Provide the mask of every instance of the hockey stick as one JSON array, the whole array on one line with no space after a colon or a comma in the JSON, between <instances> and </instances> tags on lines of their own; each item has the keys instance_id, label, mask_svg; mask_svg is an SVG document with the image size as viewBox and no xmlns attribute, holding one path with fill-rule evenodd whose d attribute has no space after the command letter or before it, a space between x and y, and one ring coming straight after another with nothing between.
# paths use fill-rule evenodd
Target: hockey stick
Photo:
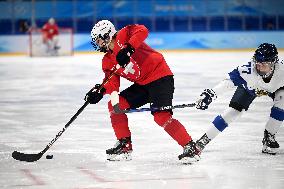
<instances>
[{"instance_id":1,"label":"hockey stick","mask_svg":"<svg viewBox=\"0 0 284 189\"><path fill-rule=\"evenodd\" d=\"M174 109L190 107L195 107L196 104L195 103L192 103L188 104L184 104L169 106L161 107L157 108L151 107L153 108L146 108L132 109L128 109L124 110L120 109L118 104L117 104L113 106L114 112L114 113L118 114L125 113L133 113L137 112L154 111L158 111Z\"/></svg>"},{"instance_id":2,"label":"hockey stick","mask_svg":"<svg viewBox=\"0 0 284 189\"><path fill-rule=\"evenodd\" d=\"M50 148L64 132L77 117L85 108L85 107L90 103L86 101L84 104L77 112L68 122L64 127L49 143L42 151L36 154L28 154L16 151L13 152L12 155L13 158L20 161L33 162L39 160L47 150L51 149ZM108 78L103 81L101 85L96 91L97 92L102 89L105 84L113 77L117 70L118 69L114 69L114 71L110 74ZM93 87L92 91L94 89Z\"/></svg>"},{"instance_id":3,"label":"hockey stick","mask_svg":"<svg viewBox=\"0 0 284 189\"><path fill-rule=\"evenodd\" d=\"M157 107L144 108L134 109L128 109L124 110L120 109L119 104L119 97L117 92L115 90L111 95L111 102L113 107L114 113L118 114L125 113L143 112L148 111L157 111L168 110L182 108L191 107L195 107L196 103L184 104L171 106Z\"/></svg>"}]
</instances>

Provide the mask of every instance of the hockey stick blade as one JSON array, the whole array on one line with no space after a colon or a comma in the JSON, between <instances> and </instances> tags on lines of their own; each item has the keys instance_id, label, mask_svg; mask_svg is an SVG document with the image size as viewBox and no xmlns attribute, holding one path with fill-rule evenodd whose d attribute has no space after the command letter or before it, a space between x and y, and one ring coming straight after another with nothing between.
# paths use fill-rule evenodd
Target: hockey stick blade
<instances>
[{"instance_id":1,"label":"hockey stick blade","mask_svg":"<svg viewBox=\"0 0 284 189\"><path fill-rule=\"evenodd\" d=\"M37 154L26 154L21 152L15 151L12 153L12 157L15 159L20 161L33 162L38 160L42 157L43 153L41 152Z\"/></svg>"}]
</instances>

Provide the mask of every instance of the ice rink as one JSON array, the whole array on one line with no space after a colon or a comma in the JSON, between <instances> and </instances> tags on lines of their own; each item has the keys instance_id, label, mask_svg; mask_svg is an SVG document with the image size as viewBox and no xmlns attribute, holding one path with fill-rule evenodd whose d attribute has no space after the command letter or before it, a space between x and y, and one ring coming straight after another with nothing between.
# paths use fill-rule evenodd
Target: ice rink
<instances>
[{"instance_id":1,"label":"ice rink","mask_svg":"<svg viewBox=\"0 0 284 189\"><path fill-rule=\"evenodd\" d=\"M126 162L106 162L105 150L113 146L116 141L109 119L107 104L109 97L104 98L99 104L88 106L38 162L27 163L14 160L11 156L12 152L16 150L27 153L38 153L50 142L84 103L83 99L85 95L94 84L101 83L103 76L100 62L102 57L99 53L92 55L78 55L71 57L32 58L24 56L0 57L0 188L23 189L120 189L183 189L188 188L209 189L279 189L284 187L284 129L283 125L277 135L277 139L280 145L280 153L274 156L261 154L264 127L270 113L272 101L269 97L257 98L246 113L209 144L201 156L201 161L191 165L184 165L179 162L177 156L182 153L182 148L168 136L166 132L154 122L150 112L128 114L133 143L133 160ZM174 104L190 103L195 101L204 88L211 88L225 77L227 73L239 65L246 64L251 58L254 52L209 52L192 51L175 53L171 52L163 54L175 75L175 85ZM216 115L221 113L227 107L233 90L218 99L205 111L188 108L174 110L174 117L181 121L195 141L203 135ZM121 91L131 84L122 79ZM54 159L45 159L46 154L54 154ZM283 50L280 55L281 60L284 56Z\"/></svg>"}]
</instances>

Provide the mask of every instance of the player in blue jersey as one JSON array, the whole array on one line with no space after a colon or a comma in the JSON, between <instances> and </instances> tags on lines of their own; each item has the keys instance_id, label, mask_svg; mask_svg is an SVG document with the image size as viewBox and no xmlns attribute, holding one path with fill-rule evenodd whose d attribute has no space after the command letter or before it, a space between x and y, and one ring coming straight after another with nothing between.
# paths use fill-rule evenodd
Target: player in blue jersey
<instances>
[{"instance_id":1,"label":"player in blue jersey","mask_svg":"<svg viewBox=\"0 0 284 189\"><path fill-rule=\"evenodd\" d=\"M284 118L284 63L279 61L277 49L274 44L264 43L257 48L251 61L244 65L238 67L228 74L228 78L223 80L217 85L211 89L205 89L197 102L196 108L204 110L208 108L209 104L228 89L235 89L235 92L231 99L229 106L222 114L215 117L210 128L207 131L196 143L200 151L202 151L206 145L233 122L237 118L242 114L240 113L247 111L250 105L257 96L267 95L272 98L273 102L273 107L272 105L270 116L265 126L264 137L262 142L263 144L262 153L276 154L279 148L279 145L275 138L275 135L283 122Z\"/></svg>"}]
</instances>

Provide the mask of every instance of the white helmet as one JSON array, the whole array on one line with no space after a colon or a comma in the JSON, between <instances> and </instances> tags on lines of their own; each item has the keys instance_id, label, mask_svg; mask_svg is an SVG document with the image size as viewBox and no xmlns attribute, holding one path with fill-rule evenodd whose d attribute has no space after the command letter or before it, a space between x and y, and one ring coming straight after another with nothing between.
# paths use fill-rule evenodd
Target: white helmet
<instances>
[{"instance_id":1,"label":"white helmet","mask_svg":"<svg viewBox=\"0 0 284 189\"><path fill-rule=\"evenodd\" d=\"M110 21L106 20L102 20L95 24L96 25L92 28L91 35L92 41L91 43L95 49L96 51L107 52L109 49L109 47L108 47L112 39L112 38L115 34L117 32L114 26ZM100 47L96 42L98 38L101 38L104 42L104 46Z\"/></svg>"},{"instance_id":2,"label":"white helmet","mask_svg":"<svg viewBox=\"0 0 284 189\"><path fill-rule=\"evenodd\" d=\"M52 25L56 24L55 23L55 20L52 16L50 19L49 17L48 23Z\"/></svg>"}]
</instances>

